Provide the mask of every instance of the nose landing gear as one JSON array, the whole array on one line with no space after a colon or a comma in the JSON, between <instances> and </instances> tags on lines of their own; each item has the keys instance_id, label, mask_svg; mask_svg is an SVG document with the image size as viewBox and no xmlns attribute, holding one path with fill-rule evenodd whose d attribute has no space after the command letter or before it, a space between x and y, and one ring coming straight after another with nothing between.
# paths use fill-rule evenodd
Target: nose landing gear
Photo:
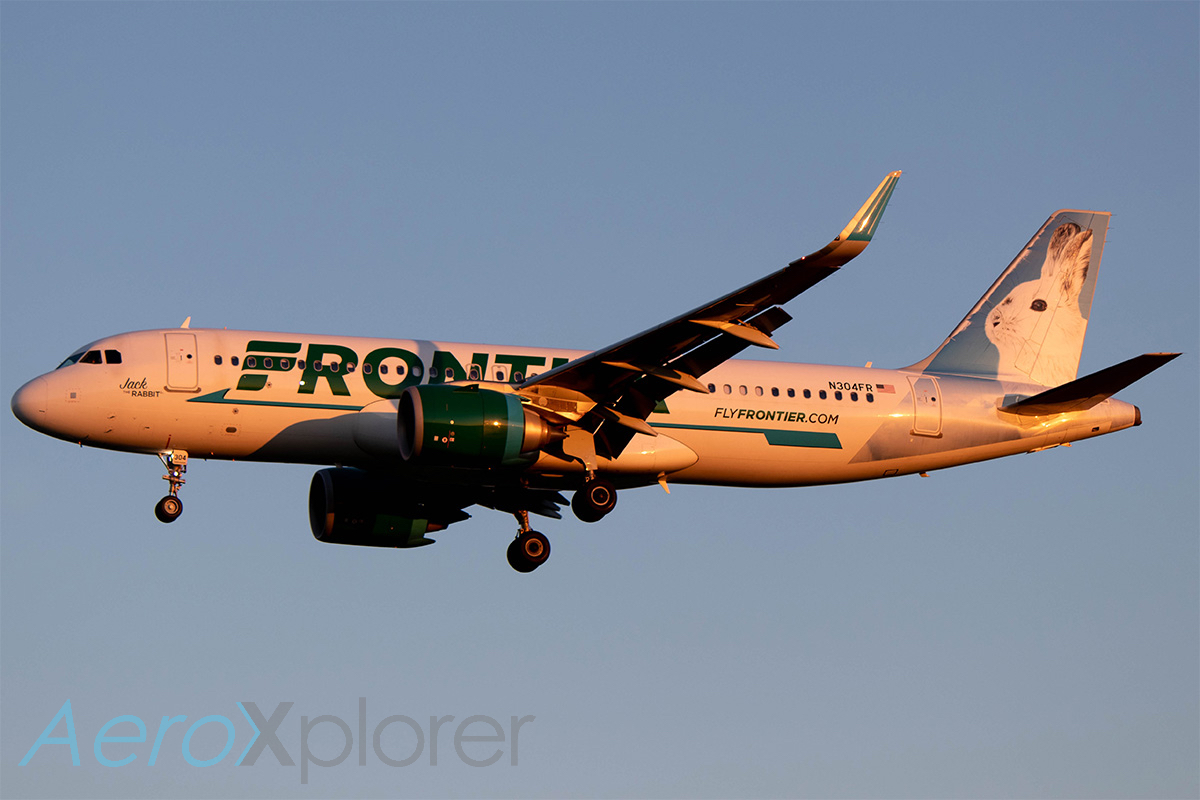
<instances>
[{"instance_id":1,"label":"nose landing gear","mask_svg":"<svg viewBox=\"0 0 1200 800\"><path fill-rule=\"evenodd\" d=\"M159 457L167 471L166 475L162 476L169 484L169 494L160 499L155 507L155 515L158 520L164 523L172 522L181 515L183 509L182 502L178 496L179 489L187 481L182 477L187 468L188 453L183 450L173 450L166 453L158 453Z\"/></svg>"}]
</instances>

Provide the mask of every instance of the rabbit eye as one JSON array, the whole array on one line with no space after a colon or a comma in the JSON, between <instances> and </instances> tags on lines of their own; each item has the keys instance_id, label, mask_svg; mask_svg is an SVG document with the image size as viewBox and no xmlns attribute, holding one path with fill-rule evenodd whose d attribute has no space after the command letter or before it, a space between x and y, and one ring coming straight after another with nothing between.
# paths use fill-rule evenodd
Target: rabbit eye
<instances>
[{"instance_id":1,"label":"rabbit eye","mask_svg":"<svg viewBox=\"0 0 1200 800\"><path fill-rule=\"evenodd\" d=\"M1043 299L1037 299L1032 302L1031 307L1032 310L1040 312L1046 310L1047 304Z\"/></svg>"}]
</instances>

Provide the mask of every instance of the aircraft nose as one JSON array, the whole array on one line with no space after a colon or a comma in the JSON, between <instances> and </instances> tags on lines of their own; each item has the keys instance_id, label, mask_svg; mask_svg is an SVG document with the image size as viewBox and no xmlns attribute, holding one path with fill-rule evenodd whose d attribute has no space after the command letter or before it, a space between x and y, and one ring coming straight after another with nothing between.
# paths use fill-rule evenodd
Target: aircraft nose
<instances>
[{"instance_id":1,"label":"aircraft nose","mask_svg":"<svg viewBox=\"0 0 1200 800\"><path fill-rule=\"evenodd\" d=\"M13 413L21 422L30 427L39 430L43 427L47 403L48 389L46 379L39 377L25 384L12 397L11 406Z\"/></svg>"}]
</instances>

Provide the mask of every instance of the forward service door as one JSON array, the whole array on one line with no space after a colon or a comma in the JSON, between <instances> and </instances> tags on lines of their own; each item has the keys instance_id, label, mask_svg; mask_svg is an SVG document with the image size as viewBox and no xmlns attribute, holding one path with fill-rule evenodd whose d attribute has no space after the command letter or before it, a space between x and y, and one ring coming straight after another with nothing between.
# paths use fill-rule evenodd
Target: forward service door
<instances>
[{"instance_id":1,"label":"forward service door","mask_svg":"<svg viewBox=\"0 0 1200 800\"><path fill-rule=\"evenodd\" d=\"M198 387L198 360L196 350L196 338L193 333L165 333L167 364L166 389L176 391L196 391Z\"/></svg>"}]
</instances>

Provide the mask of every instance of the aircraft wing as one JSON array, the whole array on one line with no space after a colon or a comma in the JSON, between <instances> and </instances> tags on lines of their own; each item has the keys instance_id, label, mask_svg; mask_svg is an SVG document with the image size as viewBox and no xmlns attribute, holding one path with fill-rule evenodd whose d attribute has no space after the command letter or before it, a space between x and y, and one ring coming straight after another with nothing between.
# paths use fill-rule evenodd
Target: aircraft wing
<instances>
[{"instance_id":1,"label":"aircraft wing","mask_svg":"<svg viewBox=\"0 0 1200 800\"><path fill-rule=\"evenodd\" d=\"M645 421L658 402L679 389L708 392L697 378L751 345L777 349L769 334L792 318L780 306L828 276L862 252L869 243L901 174L898 170L888 174L843 230L826 246L753 283L641 333L532 378L519 386L518 392L548 416L569 406L584 411L571 421L596 434L597 454L616 457L635 432L654 434Z\"/></svg>"}]
</instances>

